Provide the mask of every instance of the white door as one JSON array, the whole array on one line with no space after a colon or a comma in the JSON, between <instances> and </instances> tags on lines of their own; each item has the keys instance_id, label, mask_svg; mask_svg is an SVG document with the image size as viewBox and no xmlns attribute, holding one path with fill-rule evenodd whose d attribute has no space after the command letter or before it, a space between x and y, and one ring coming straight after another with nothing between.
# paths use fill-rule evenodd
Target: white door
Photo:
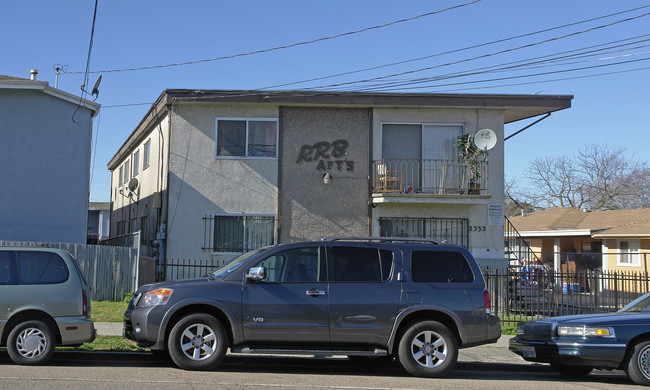
<instances>
[{"instance_id":1,"label":"white door","mask_svg":"<svg viewBox=\"0 0 650 390\"><path fill-rule=\"evenodd\" d=\"M459 125L423 125L422 130L422 183L423 191L432 191L437 190L441 192L453 185L454 181L455 171L453 167L457 164L458 158L458 154L456 146L456 142L459 136L463 135L463 126Z\"/></svg>"}]
</instances>

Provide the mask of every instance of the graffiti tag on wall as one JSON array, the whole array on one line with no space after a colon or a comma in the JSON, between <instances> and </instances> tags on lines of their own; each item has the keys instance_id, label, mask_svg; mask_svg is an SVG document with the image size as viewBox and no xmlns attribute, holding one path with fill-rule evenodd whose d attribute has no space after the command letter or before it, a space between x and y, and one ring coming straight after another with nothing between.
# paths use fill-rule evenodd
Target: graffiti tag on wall
<instances>
[{"instance_id":1,"label":"graffiti tag on wall","mask_svg":"<svg viewBox=\"0 0 650 390\"><path fill-rule=\"evenodd\" d=\"M341 171L345 170L351 172L354 170L354 162L345 158L348 154L347 149L349 145L348 140L340 139L330 143L325 141L318 142L312 145L302 145L296 163L300 163L304 162L311 163L317 161L316 170L330 170L335 169Z\"/></svg>"}]
</instances>

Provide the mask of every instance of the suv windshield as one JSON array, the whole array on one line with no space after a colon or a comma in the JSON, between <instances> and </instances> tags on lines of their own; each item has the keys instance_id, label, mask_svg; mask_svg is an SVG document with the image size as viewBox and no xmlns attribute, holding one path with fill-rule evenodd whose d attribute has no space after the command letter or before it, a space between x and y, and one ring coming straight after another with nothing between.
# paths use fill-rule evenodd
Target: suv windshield
<instances>
[{"instance_id":1,"label":"suv windshield","mask_svg":"<svg viewBox=\"0 0 650 390\"><path fill-rule=\"evenodd\" d=\"M238 256L222 267L216 270L209 274L209 278L221 278L225 277L237 269L247 260L251 257L268 249L269 248L261 248L254 250L250 251Z\"/></svg>"}]
</instances>

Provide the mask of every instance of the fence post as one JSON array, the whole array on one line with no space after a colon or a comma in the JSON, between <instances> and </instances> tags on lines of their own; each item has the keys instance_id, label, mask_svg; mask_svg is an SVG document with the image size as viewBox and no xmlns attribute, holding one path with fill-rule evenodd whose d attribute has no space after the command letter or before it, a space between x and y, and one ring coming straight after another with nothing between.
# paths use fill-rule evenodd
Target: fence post
<instances>
[{"instance_id":1,"label":"fence post","mask_svg":"<svg viewBox=\"0 0 650 390\"><path fill-rule=\"evenodd\" d=\"M594 301L596 314L600 312L599 301L598 302L599 294L599 285L600 287L598 275L599 277L599 273L598 271L594 271Z\"/></svg>"},{"instance_id":2,"label":"fence post","mask_svg":"<svg viewBox=\"0 0 650 390\"><path fill-rule=\"evenodd\" d=\"M618 309L618 273L616 272L614 272L614 307Z\"/></svg>"}]
</instances>

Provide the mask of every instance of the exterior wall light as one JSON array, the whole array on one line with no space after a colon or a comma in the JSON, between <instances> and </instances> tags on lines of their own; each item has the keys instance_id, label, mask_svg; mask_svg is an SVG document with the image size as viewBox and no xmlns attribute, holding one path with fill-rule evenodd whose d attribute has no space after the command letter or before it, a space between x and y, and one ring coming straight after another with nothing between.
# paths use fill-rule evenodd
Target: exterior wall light
<instances>
[{"instance_id":1,"label":"exterior wall light","mask_svg":"<svg viewBox=\"0 0 650 390\"><path fill-rule=\"evenodd\" d=\"M323 175L323 183L327 185L331 184L332 180L333 179L331 174L328 172Z\"/></svg>"}]
</instances>

